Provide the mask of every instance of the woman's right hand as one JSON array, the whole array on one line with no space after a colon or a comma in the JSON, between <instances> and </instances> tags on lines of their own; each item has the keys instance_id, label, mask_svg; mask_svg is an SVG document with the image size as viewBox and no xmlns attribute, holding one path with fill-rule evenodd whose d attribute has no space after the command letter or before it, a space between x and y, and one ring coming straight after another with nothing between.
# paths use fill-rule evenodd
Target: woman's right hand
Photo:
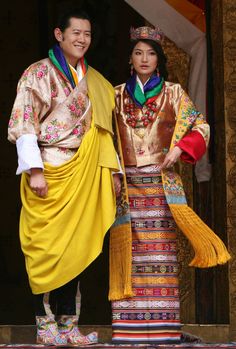
<instances>
[{"instance_id":1,"label":"woman's right hand","mask_svg":"<svg viewBox=\"0 0 236 349\"><path fill-rule=\"evenodd\" d=\"M33 168L31 169L30 180L30 187L33 192L37 195L41 197L43 197L47 195L48 191L48 185L45 179L43 172L43 170L39 168Z\"/></svg>"},{"instance_id":2,"label":"woman's right hand","mask_svg":"<svg viewBox=\"0 0 236 349\"><path fill-rule=\"evenodd\" d=\"M161 170L170 168L170 167L174 166L174 165L178 160L182 153L183 152L182 149L177 146L174 146L167 154L160 168Z\"/></svg>"}]
</instances>

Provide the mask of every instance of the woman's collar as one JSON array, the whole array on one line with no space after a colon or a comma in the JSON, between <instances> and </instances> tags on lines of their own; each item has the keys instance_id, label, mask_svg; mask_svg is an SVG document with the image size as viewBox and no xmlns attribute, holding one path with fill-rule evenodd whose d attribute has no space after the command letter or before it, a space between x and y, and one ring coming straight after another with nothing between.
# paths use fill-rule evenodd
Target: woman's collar
<instances>
[{"instance_id":1,"label":"woman's collar","mask_svg":"<svg viewBox=\"0 0 236 349\"><path fill-rule=\"evenodd\" d=\"M136 80L140 87L143 93L144 93L144 87L150 79L150 77L148 78L144 84L143 84L138 75L136 76Z\"/></svg>"}]
</instances>

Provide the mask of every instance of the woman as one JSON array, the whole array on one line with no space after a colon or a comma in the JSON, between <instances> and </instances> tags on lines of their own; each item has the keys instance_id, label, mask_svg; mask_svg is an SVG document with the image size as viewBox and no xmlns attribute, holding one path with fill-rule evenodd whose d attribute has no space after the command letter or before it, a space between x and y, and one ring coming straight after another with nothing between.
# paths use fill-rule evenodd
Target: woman
<instances>
[{"instance_id":1,"label":"woman","mask_svg":"<svg viewBox=\"0 0 236 349\"><path fill-rule=\"evenodd\" d=\"M105 234L114 221L116 209L112 173L119 169L112 137L112 111L115 105L113 88L108 81L92 68L88 66L84 57L91 43L91 23L87 14L76 10L72 10L63 14L54 32L57 43L49 52L49 57L33 64L25 71L19 82L15 101L9 123L8 139L16 144L19 164L16 174L22 174L21 187L22 208L20 222L20 238L30 284L34 297L37 332L37 342L47 345L85 345L97 342L97 332L83 337L78 328L78 317L76 313L76 297L78 282L78 276L101 252ZM56 298L56 319L45 307L44 297L48 292Z\"/></svg>"},{"instance_id":2,"label":"woman","mask_svg":"<svg viewBox=\"0 0 236 349\"><path fill-rule=\"evenodd\" d=\"M110 290L113 314L113 342L118 343L175 343L181 341L181 329L179 309L179 301L178 270L176 244L176 223L191 241L196 253L191 265L205 267L225 263L230 257L223 243L200 219L187 205L180 177L176 172L174 166L179 159L192 164L196 163L204 154L209 140L209 127L201 113L197 111L189 98L179 84L167 82L166 59L161 46L162 34L158 28L142 27L131 30L131 52L130 61L132 69L131 76L126 83L116 87L116 112L117 140L125 170L123 188L117 212L118 217L111 234L111 280L120 276L115 271L116 262L119 258L115 245L119 245L119 255L123 253L121 233L123 232L123 244L129 245L128 233L130 225L132 232L132 272L131 276L132 296L126 282L120 289ZM120 187L119 178L115 178L115 186Z\"/></svg>"}]
</instances>

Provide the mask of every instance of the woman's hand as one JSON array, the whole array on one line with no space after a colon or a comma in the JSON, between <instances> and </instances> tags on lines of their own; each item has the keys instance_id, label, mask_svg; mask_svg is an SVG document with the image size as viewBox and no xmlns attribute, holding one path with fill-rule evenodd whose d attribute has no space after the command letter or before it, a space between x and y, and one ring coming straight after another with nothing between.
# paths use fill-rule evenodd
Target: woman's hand
<instances>
[{"instance_id":1,"label":"woman's hand","mask_svg":"<svg viewBox=\"0 0 236 349\"><path fill-rule=\"evenodd\" d=\"M118 174L113 174L114 185L116 197L119 197L121 193L121 182L120 175Z\"/></svg>"},{"instance_id":2,"label":"woman's hand","mask_svg":"<svg viewBox=\"0 0 236 349\"><path fill-rule=\"evenodd\" d=\"M166 156L162 165L161 166L161 170L164 169L166 169L172 167L177 161L182 153L182 150L177 146L176 145L173 149L168 152Z\"/></svg>"},{"instance_id":3,"label":"woman's hand","mask_svg":"<svg viewBox=\"0 0 236 349\"><path fill-rule=\"evenodd\" d=\"M43 173L43 170L38 168L33 168L31 169L30 180L30 187L33 192L37 195L41 197L43 197L47 195L48 191L48 186Z\"/></svg>"}]
</instances>

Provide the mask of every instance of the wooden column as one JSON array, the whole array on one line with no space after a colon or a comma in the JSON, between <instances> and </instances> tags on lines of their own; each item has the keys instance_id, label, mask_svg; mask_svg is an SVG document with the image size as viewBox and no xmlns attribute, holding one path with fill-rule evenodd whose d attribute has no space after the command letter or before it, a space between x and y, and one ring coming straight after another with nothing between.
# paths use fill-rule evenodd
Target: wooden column
<instances>
[{"instance_id":1,"label":"wooden column","mask_svg":"<svg viewBox=\"0 0 236 349\"><path fill-rule=\"evenodd\" d=\"M236 38L236 0L222 0L223 24L223 50L224 72L224 79L221 83L221 88L224 98L225 124L226 156L226 185L227 207L227 227L229 248L232 258L231 262L229 264L229 305L230 303L229 314L230 318L229 339L235 341L236 339Z\"/></svg>"}]
</instances>

